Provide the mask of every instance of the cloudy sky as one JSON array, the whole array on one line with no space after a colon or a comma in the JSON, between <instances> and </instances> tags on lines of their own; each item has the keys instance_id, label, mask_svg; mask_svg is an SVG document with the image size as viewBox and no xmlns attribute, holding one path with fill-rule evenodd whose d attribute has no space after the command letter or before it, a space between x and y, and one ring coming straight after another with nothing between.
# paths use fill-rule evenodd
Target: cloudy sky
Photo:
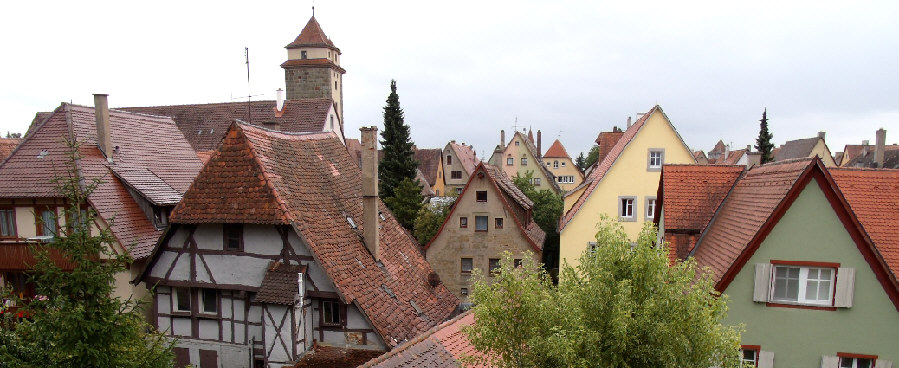
<instances>
[{"instance_id":1,"label":"cloudy sky","mask_svg":"<svg viewBox=\"0 0 899 368\"><path fill-rule=\"evenodd\" d=\"M499 143L499 129L512 130L514 125L542 130L545 151L554 138L560 138L572 156L588 149L598 134L659 103L691 149L709 150L720 139L738 148L754 143L762 110L767 108L775 143L813 136L825 130L831 151L841 151L844 144L874 139L874 130L886 127L888 143L899 142L899 3L895 1L650 1L450 1L317 1L315 14L327 35L342 50L347 137L357 137L360 125L382 125L382 110L391 79L397 80L401 103L416 143L421 147L442 147L450 138L472 144L481 158ZM111 106L144 106L232 101L251 94L254 99L272 99L285 82L280 64L287 59L284 46L293 40L310 18L312 2L162 1L146 2L15 2L5 5L0 21L4 52L0 60L0 131L24 132L36 112L53 110L62 101L92 106L92 93L109 93ZM250 82L248 86L243 48L250 48Z\"/></svg>"}]
</instances>

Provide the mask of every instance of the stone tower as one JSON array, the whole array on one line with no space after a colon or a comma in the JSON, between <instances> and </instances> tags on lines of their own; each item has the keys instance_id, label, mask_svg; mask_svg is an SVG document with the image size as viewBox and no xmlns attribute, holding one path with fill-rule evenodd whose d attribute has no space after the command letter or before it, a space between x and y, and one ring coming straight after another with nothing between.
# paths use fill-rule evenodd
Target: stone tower
<instances>
[{"instance_id":1,"label":"stone tower","mask_svg":"<svg viewBox=\"0 0 899 368\"><path fill-rule=\"evenodd\" d=\"M335 103L340 121L344 121L343 111L342 76L346 71L340 67L340 51L325 34L313 15L296 39L285 47L288 52L288 60L280 65L285 71L286 99L323 98L331 98Z\"/></svg>"}]
</instances>

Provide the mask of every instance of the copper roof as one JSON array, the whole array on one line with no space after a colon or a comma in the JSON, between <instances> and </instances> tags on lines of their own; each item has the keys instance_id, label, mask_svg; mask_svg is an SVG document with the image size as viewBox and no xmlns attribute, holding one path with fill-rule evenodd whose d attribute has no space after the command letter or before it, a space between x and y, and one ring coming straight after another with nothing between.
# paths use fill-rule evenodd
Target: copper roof
<instances>
[{"instance_id":1,"label":"copper roof","mask_svg":"<svg viewBox=\"0 0 899 368\"><path fill-rule=\"evenodd\" d=\"M339 50L325 34L314 16L309 19L306 25L296 39L285 47L286 48L313 47L325 47L333 49L339 52Z\"/></svg>"},{"instance_id":2,"label":"copper roof","mask_svg":"<svg viewBox=\"0 0 899 368\"><path fill-rule=\"evenodd\" d=\"M398 224L388 209L378 200L380 211L384 217L380 232L381 260L377 264L360 239L365 225L362 217L361 170L335 133L286 133L235 123L229 130L221 147L206 165L173 213L172 222L207 223L235 222L289 224L301 236L324 271L334 283L344 302L356 304L388 346L393 347L427 330L443 321L457 307L458 301L442 284L432 288L428 283L428 276L433 270L422 255L414 238ZM346 217L353 218L358 228L350 227Z\"/></svg>"},{"instance_id":3,"label":"copper roof","mask_svg":"<svg viewBox=\"0 0 899 368\"><path fill-rule=\"evenodd\" d=\"M276 101L251 101L248 112L248 102L237 102L181 105L120 108L126 111L171 117L194 149L199 152L215 150L221 142L230 125L235 119L261 126L264 122L273 121L280 125L280 130L288 132L322 132L328 124L328 114L333 106L333 101L328 98L285 100L280 113L276 109Z\"/></svg>"},{"instance_id":4,"label":"copper roof","mask_svg":"<svg viewBox=\"0 0 899 368\"><path fill-rule=\"evenodd\" d=\"M570 157L564 147L561 143L559 139L556 139L550 147L543 156L545 158L570 158Z\"/></svg>"},{"instance_id":5,"label":"copper roof","mask_svg":"<svg viewBox=\"0 0 899 368\"><path fill-rule=\"evenodd\" d=\"M97 211L100 221L106 222L121 245L126 246L134 259L142 259L150 254L160 233L131 196L122 180L112 174L116 170L129 173L128 177L150 181L134 184L133 188L150 201L169 203L186 190L201 167L200 161L171 119L110 110L111 141L116 150L111 165L97 147L94 108L67 104L63 104L39 124L0 168L0 196L7 198L61 198L52 179L65 174L68 163L68 150L63 140L73 135L80 144L80 158L77 168L86 180L99 179L100 183L88 198L89 204ZM141 172L132 177L130 173Z\"/></svg>"},{"instance_id":6,"label":"copper roof","mask_svg":"<svg viewBox=\"0 0 899 368\"><path fill-rule=\"evenodd\" d=\"M367 362L361 368L415 367L452 368L463 366L462 358L466 356L482 357L482 354L472 346L462 328L474 324L475 320L473 312L468 311L430 330L404 345ZM486 364L470 365L466 364L464 367L487 368Z\"/></svg>"}]
</instances>

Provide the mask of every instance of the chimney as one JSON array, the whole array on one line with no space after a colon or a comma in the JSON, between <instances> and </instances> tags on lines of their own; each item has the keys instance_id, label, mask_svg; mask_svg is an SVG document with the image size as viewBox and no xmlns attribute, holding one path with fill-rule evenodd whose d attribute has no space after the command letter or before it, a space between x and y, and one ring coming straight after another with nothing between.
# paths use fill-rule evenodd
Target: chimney
<instances>
[{"instance_id":1,"label":"chimney","mask_svg":"<svg viewBox=\"0 0 899 368\"><path fill-rule=\"evenodd\" d=\"M503 150L505 149L505 145L504 147L505 141L505 131L503 130L501 130L501 136L500 149Z\"/></svg>"},{"instance_id":2,"label":"chimney","mask_svg":"<svg viewBox=\"0 0 899 368\"><path fill-rule=\"evenodd\" d=\"M540 130L538 130L537 135L537 156L538 154L539 158L542 158L542 151L541 147L542 133Z\"/></svg>"},{"instance_id":3,"label":"chimney","mask_svg":"<svg viewBox=\"0 0 899 368\"><path fill-rule=\"evenodd\" d=\"M752 146L753 145L747 145L746 147L746 151L747 153L751 152Z\"/></svg>"},{"instance_id":4,"label":"chimney","mask_svg":"<svg viewBox=\"0 0 899 368\"><path fill-rule=\"evenodd\" d=\"M264 127L272 131L280 131L280 123L276 121L272 120L268 121L264 121L263 124Z\"/></svg>"},{"instance_id":5,"label":"chimney","mask_svg":"<svg viewBox=\"0 0 899 368\"><path fill-rule=\"evenodd\" d=\"M377 126L360 128L361 134L362 158L362 187L363 209L363 226L364 224L363 240L366 247L373 256L376 262L380 260L379 247L379 225L378 191Z\"/></svg>"},{"instance_id":6,"label":"chimney","mask_svg":"<svg viewBox=\"0 0 899 368\"><path fill-rule=\"evenodd\" d=\"M627 128L630 128L632 124L632 120L630 116L628 116L627 121Z\"/></svg>"},{"instance_id":7,"label":"chimney","mask_svg":"<svg viewBox=\"0 0 899 368\"><path fill-rule=\"evenodd\" d=\"M97 145L106 157L109 163L113 163L113 159L112 155L113 151L111 139L110 122L107 94L94 94L95 114L97 137Z\"/></svg>"},{"instance_id":8,"label":"chimney","mask_svg":"<svg viewBox=\"0 0 899 368\"><path fill-rule=\"evenodd\" d=\"M874 154L874 160L876 164L876 168L883 168L884 163L885 141L886 131L882 128L876 131L876 142Z\"/></svg>"},{"instance_id":9,"label":"chimney","mask_svg":"<svg viewBox=\"0 0 899 368\"><path fill-rule=\"evenodd\" d=\"M280 88L276 90L276 96L277 94L276 101L276 110L280 112L283 108L284 101L283 96L283 89Z\"/></svg>"},{"instance_id":10,"label":"chimney","mask_svg":"<svg viewBox=\"0 0 899 368\"><path fill-rule=\"evenodd\" d=\"M826 132L820 131L822 132L818 132L818 138L823 139L821 140L825 139Z\"/></svg>"}]
</instances>

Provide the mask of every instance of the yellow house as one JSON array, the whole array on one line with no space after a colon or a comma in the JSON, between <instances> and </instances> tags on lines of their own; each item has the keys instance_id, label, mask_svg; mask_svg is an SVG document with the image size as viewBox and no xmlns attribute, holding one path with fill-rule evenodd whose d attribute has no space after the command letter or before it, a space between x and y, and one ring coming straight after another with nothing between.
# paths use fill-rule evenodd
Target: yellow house
<instances>
[{"instance_id":1,"label":"yellow house","mask_svg":"<svg viewBox=\"0 0 899 368\"><path fill-rule=\"evenodd\" d=\"M582 185L566 194L565 201L571 207L560 220L560 259L576 266L578 257L595 242L596 226L602 213L619 219L629 237L635 239L645 222L653 222L658 185L663 164L696 164L693 155L658 104L631 125L611 150L588 176Z\"/></svg>"},{"instance_id":2,"label":"yellow house","mask_svg":"<svg viewBox=\"0 0 899 368\"><path fill-rule=\"evenodd\" d=\"M547 189L559 194L561 190L554 176L543 164L540 154L539 144L540 140L538 130L538 146L534 145L533 134L529 133L527 137L522 133L516 130L507 145L498 147L488 162L491 165L501 168L511 179L518 175L524 177L529 171L532 176L532 182L536 190ZM500 133L504 137L504 131Z\"/></svg>"},{"instance_id":3,"label":"yellow house","mask_svg":"<svg viewBox=\"0 0 899 368\"><path fill-rule=\"evenodd\" d=\"M583 174L574 164L564 147L557 138L543 156L542 160L546 169L552 173L555 178L557 184L563 192L570 190L581 184L584 180Z\"/></svg>"}]
</instances>

